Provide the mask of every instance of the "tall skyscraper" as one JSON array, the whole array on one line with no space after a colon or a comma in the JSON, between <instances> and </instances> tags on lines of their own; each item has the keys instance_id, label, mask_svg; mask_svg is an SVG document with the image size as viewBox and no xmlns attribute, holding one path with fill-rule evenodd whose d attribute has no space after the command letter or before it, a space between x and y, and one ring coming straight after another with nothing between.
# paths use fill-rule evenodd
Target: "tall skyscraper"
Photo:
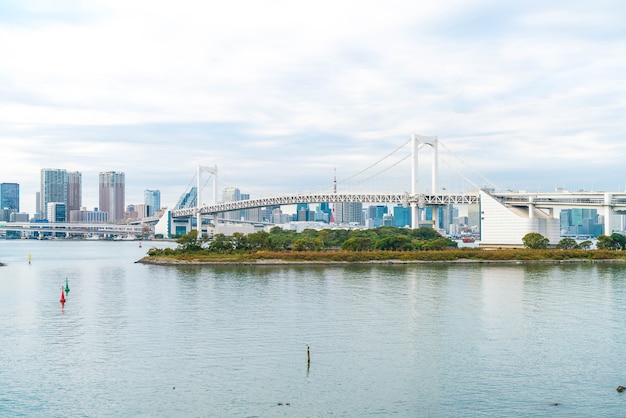
<instances>
[{"instance_id":1,"label":"tall skyscraper","mask_svg":"<svg viewBox=\"0 0 626 418\"><path fill-rule=\"evenodd\" d=\"M124 219L125 209L125 172L119 172L111 171L109 172L101 172L99 175L99 210L101 211L108 212L108 217L110 221L119 221Z\"/></svg>"},{"instance_id":2,"label":"tall skyscraper","mask_svg":"<svg viewBox=\"0 0 626 418\"><path fill-rule=\"evenodd\" d=\"M196 206L197 196L197 187L193 186L188 192L183 193L183 194L174 208L177 209L192 208Z\"/></svg>"},{"instance_id":3,"label":"tall skyscraper","mask_svg":"<svg viewBox=\"0 0 626 418\"><path fill-rule=\"evenodd\" d=\"M15 183L0 183L0 209L8 209L12 212L19 212L20 201L19 198L19 184Z\"/></svg>"},{"instance_id":4,"label":"tall skyscraper","mask_svg":"<svg viewBox=\"0 0 626 418\"><path fill-rule=\"evenodd\" d=\"M359 225L363 224L363 216L362 203L358 202L344 202L335 205L335 222L338 224L355 224Z\"/></svg>"},{"instance_id":5,"label":"tall skyscraper","mask_svg":"<svg viewBox=\"0 0 626 418\"><path fill-rule=\"evenodd\" d=\"M161 208L160 195L160 190L147 190L147 188L144 192L144 196L145 212L144 216L149 217L154 215Z\"/></svg>"},{"instance_id":6,"label":"tall skyscraper","mask_svg":"<svg viewBox=\"0 0 626 418\"><path fill-rule=\"evenodd\" d=\"M222 199L224 202L239 201L241 200L241 193L239 189L234 187L229 187L223 190ZM241 211L230 211L232 212L227 212L223 214L225 219L239 220L241 217Z\"/></svg>"},{"instance_id":7,"label":"tall skyscraper","mask_svg":"<svg viewBox=\"0 0 626 418\"><path fill-rule=\"evenodd\" d=\"M46 219L48 218L47 210L48 208L48 203L60 203L67 204L67 186L68 180L67 171L64 169L41 169L41 179L40 202L39 213L41 214L41 218Z\"/></svg>"},{"instance_id":8,"label":"tall skyscraper","mask_svg":"<svg viewBox=\"0 0 626 418\"><path fill-rule=\"evenodd\" d=\"M79 172L67 172L67 211L68 215L72 210L80 210L82 205L82 174Z\"/></svg>"},{"instance_id":9,"label":"tall skyscraper","mask_svg":"<svg viewBox=\"0 0 626 418\"><path fill-rule=\"evenodd\" d=\"M398 205L393 207L393 226L400 227L411 227L412 222L411 215L411 208Z\"/></svg>"}]
</instances>

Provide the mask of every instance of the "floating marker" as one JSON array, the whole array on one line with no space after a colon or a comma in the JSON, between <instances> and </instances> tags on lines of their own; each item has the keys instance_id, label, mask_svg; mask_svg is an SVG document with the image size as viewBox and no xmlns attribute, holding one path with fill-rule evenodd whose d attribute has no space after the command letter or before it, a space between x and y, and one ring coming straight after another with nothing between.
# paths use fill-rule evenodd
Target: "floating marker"
<instances>
[{"instance_id":1,"label":"floating marker","mask_svg":"<svg viewBox=\"0 0 626 418\"><path fill-rule=\"evenodd\" d=\"M67 295L70 291L69 285L68 283L68 279L66 278L65 292Z\"/></svg>"},{"instance_id":2,"label":"floating marker","mask_svg":"<svg viewBox=\"0 0 626 418\"><path fill-rule=\"evenodd\" d=\"M64 291L63 287L61 287L61 292L60 303L63 304L66 302L65 292Z\"/></svg>"}]
</instances>

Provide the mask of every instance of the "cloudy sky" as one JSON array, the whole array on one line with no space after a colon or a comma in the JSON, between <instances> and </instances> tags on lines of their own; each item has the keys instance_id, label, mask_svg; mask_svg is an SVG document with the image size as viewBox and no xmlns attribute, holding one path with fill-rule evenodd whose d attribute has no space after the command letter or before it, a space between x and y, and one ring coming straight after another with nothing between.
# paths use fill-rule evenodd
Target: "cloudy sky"
<instances>
[{"instance_id":1,"label":"cloudy sky","mask_svg":"<svg viewBox=\"0 0 626 418\"><path fill-rule=\"evenodd\" d=\"M83 206L97 207L97 184L99 171L125 171L128 203L142 203L144 189L161 189L163 205L172 207L192 182L197 165L218 166L218 189L234 186L254 196L321 190L331 186L335 171L340 183L373 164L405 143L413 134L436 135L442 143L439 184L448 188L468 188L461 181L505 189L551 190L555 188L621 191L626 187L626 9L621 1L524 1L480 0L296 1L107 0L26 0L0 3L0 182L20 182L22 211L33 212L41 168L62 168L83 173ZM384 172L386 162L394 166L364 187L411 189L406 147L372 169ZM420 162L429 163L429 150L420 150Z\"/></svg>"}]
</instances>

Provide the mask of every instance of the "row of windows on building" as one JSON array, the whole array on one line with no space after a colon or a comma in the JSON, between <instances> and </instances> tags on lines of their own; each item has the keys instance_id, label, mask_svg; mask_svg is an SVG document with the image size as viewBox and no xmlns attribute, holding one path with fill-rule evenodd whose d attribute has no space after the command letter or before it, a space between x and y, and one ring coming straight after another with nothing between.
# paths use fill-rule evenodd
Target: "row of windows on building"
<instances>
[{"instance_id":1,"label":"row of windows on building","mask_svg":"<svg viewBox=\"0 0 626 418\"><path fill-rule=\"evenodd\" d=\"M41 169L40 178L40 190L36 194L36 211L32 220L47 220L51 222L114 222L121 221L127 218L140 218L154 216L161 207L159 190L144 190L144 205L133 205L125 206L125 173L112 171L99 173L99 206L92 211L82 207L82 172L69 172L64 169L47 169ZM20 202L19 183L0 183L0 220L12 222L25 222L29 221L29 214L20 213Z\"/></svg>"}]
</instances>

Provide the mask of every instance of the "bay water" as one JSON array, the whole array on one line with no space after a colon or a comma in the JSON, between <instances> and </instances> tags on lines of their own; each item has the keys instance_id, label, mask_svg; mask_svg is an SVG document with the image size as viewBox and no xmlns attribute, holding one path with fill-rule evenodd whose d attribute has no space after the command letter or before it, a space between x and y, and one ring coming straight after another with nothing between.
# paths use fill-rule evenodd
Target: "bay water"
<instances>
[{"instance_id":1,"label":"bay water","mask_svg":"<svg viewBox=\"0 0 626 418\"><path fill-rule=\"evenodd\" d=\"M513 264L434 264L230 266L155 266L136 263L150 247L175 246L171 243L127 241L68 241L0 240L0 309L0 417L352 417L375 416L422 417L555 417L626 416L626 393L618 393L615 387L626 384L626 265L619 263ZM64 306L58 301L67 280L70 289Z\"/></svg>"}]
</instances>

